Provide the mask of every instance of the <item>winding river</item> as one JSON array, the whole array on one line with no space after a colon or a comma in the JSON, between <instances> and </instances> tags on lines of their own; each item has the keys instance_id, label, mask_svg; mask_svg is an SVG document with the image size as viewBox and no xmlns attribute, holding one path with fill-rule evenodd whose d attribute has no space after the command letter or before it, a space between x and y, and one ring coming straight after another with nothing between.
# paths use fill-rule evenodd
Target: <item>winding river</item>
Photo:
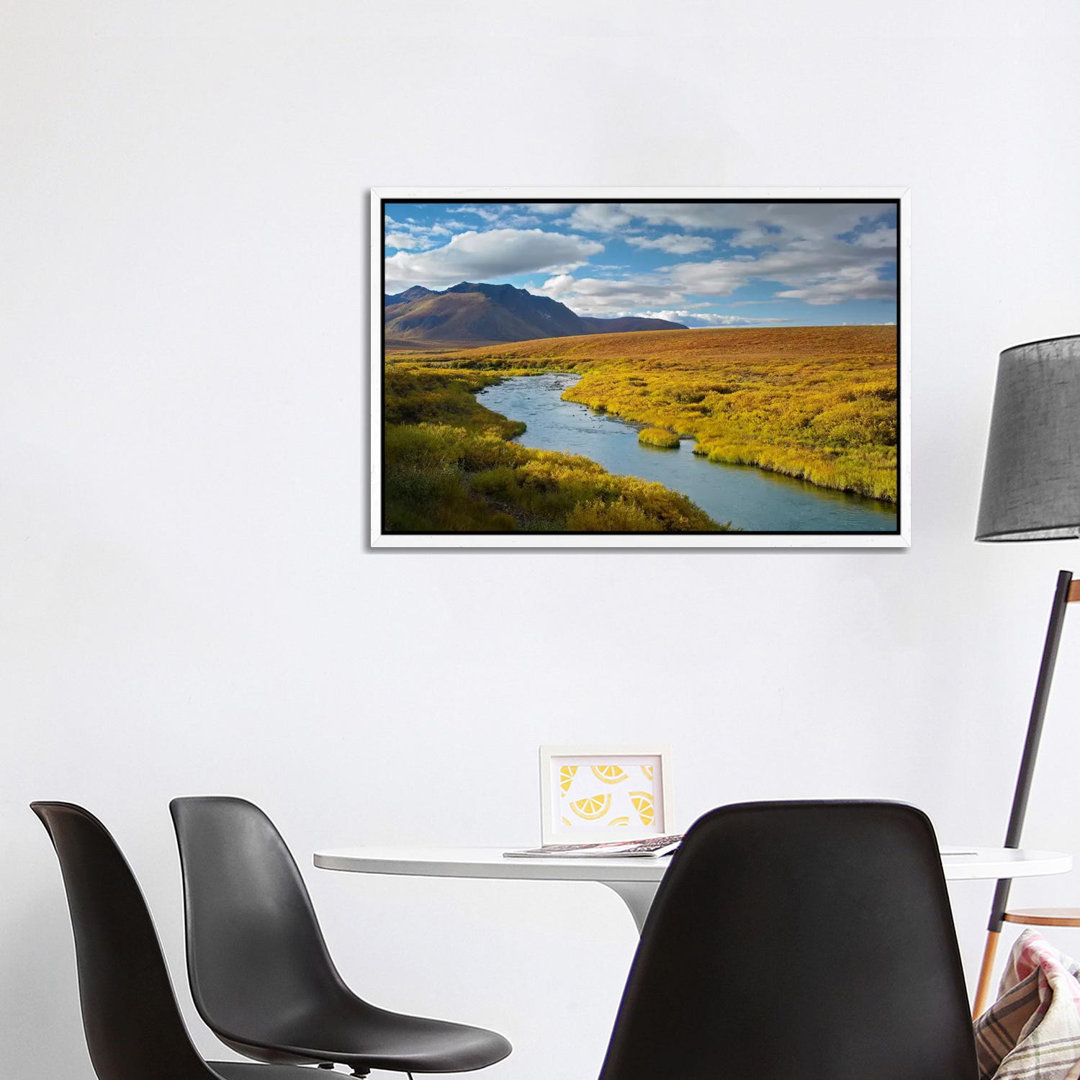
<instances>
[{"instance_id":1,"label":"winding river","mask_svg":"<svg viewBox=\"0 0 1080 1080\"><path fill-rule=\"evenodd\" d=\"M586 456L614 474L631 475L658 482L687 496L715 520L749 532L892 532L897 528L896 508L892 504L829 490L753 467L712 463L692 453L693 439L683 439L677 451L642 446L638 441L640 426L594 412L580 404L563 401L560 394L579 380L576 374L550 373L536 376L514 376L478 392L477 399L484 406L511 419L525 422L528 430L514 441L528 447Z\"/></svg>"}]
</instances>

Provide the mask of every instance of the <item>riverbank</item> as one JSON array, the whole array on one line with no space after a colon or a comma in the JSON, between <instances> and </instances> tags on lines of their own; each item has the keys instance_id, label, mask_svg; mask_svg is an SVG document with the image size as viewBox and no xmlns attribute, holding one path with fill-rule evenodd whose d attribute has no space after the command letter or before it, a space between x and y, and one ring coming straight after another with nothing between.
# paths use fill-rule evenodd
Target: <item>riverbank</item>
<instances>
[{"instance_id":1,"label":"riverbank","mask_svg":"<svg viewBox=\"0 0 1080 1080\"><path fill-rule=\"evenodd\" d=\"M586 457L523 447L510 441L524 430L524 425L484 408L473 395L514 371L489 372L397 362L385 364L383 450L383 530L388 533L572 532L593 533L715 532L723 530L687 497L656 483L629 476L614 476Z\"/></svg>"},{"instance_id":2,"label":"riverbank","mask_svg":"<svg viewBox=\"0 0 1080 1080\"><path fill-rule=\"evenodd\" d=\"M588 458L613 474L656 482L687 497L716 521L730 521L733 526L747 533L879 533L895 531L897 524L896 505L816 486L803 481L753 467L715 463L695 454L693 441L685 438L666 450L641 442L642 427L609 413L602 414L570 399L570 392L581 376L568 372L510 375L476 393L480 404L498 414L525 422L526 430L514 441L530 449L556 451Z\"/></svg>"}]
</instances>

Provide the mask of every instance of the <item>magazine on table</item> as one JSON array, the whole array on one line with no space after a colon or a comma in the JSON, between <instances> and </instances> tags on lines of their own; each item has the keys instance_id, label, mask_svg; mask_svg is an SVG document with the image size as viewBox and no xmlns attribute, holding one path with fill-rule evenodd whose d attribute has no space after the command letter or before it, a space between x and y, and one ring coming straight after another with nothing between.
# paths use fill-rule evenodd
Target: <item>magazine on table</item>
<instances>
[{"instance_id":1,"label":"magazine on table","mask_svg":"<svg viewBox=\"0 0 1080 1080\"><path fill-rule=\"evenodd\" d=\"M627 841L561 844L549 844L536 848L505 851L504 857L523 858L610 857L658 857L672 855L684 838L680 835L656 836Z\"/></svg>"}]
</instances>

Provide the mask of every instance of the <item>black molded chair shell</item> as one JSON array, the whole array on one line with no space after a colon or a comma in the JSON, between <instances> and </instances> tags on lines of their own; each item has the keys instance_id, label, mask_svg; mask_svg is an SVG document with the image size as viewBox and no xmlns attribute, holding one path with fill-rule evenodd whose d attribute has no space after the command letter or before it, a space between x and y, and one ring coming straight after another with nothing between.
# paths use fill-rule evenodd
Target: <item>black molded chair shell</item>
<instances>
[{"instance_id":1,"label":"black molded chair shell","mask_svg":"<svg viewBox=\"0 0 1080 1080\"><path fill-rule=\"evenodd\" d=\"M93 1066L100 1080L311 1080L310 1073L292 1067L204 1061L191 1041L180 1015L152 918L128 864L107 829L90 812L70 803L36 802L30 805L49 833L60 862L74 934L81 1005L85 1033Z\"/></svg>"},{"instance_id":2,"label":"black molded chair shell","mask_svg":"<svg viewBox=\"0 0 1080 1080\"><path fill-rule=\"evenodd\" d=\"M975 1080L978 1074L964 979L937 842L927 816L907 805L876 802L743 803L705 814L689 831L661 884L645 925L610 1041L600 1080Z\"/></svg>"},{"instance_id":3,"label":"black molded chair shell","mask_svg":"<svg viewBox=\"0 0 1080 1080\"><path fill-rule=\"evenodd\" d=\"M195 1005L205 1022L227 1045L259 1061L342 1063L360 1072L376 1069L417 1073L472 1071L495 1063L510 1054L510 1043L497 1033L477 1027L397 1013L375 1007L355 995L342 980L329 955L303 879L283 839L267 816L249 801L230 797L175 798L170 804L180 851L184 883L189 981Z\"/></svg>"}]
</instances>

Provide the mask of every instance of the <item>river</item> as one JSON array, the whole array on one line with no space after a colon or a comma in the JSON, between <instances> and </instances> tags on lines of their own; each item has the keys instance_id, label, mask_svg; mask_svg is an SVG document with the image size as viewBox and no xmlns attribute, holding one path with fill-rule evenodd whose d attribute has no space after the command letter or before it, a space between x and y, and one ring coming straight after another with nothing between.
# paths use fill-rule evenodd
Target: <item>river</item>
<instances>
[{"instance_id":1,"label":"river","mask_svg":"<svg viewBox=\"0 0 1080 1080\"><path fill-rule=\"evenodd\" d=\"M525 422L528 430L515 440L523 446L586 456L614 474L635 476L658 482L687 496L718 523L730 522L732 526L748 532L860 533L896 531L898 521L894 504L837 492L753 467L713 463L692 453L693 439L682 439L678 451L641 446L637 436L641 426L596 413L582 405L562 400L561 393L578 381L577 374L550 373L537 376L514 376L478 392L477 399L484 406L511 419Z\"/></svg>"}]
</instances>

